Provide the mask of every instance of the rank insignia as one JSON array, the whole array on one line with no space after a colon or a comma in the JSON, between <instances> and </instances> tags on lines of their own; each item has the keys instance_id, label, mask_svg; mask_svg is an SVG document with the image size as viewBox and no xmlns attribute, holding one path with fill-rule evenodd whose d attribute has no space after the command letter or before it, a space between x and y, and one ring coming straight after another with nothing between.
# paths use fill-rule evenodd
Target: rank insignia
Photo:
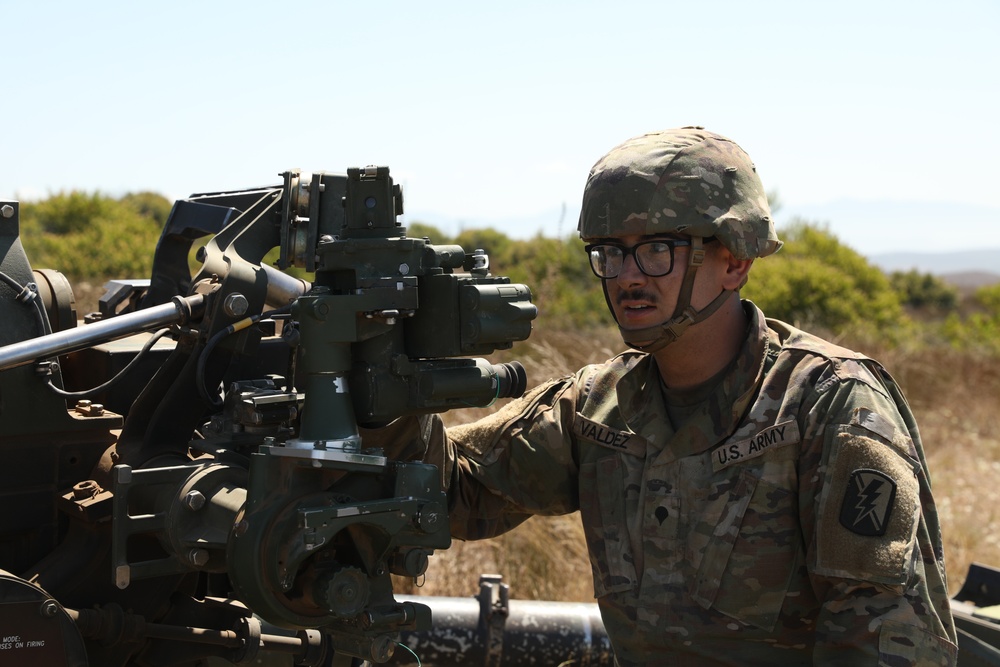
<instances>
[{"instance_id":1,"label":"rank insignia","mask_svg":"<svg viewBox=\"0 0 1000 667\"><path fill-rule=\"evenodd\" d=\"M883 473L875 470L859 469L851 473L840 514L840 523L849 530L859 535L877 537L885 534L896 494L896 482Z\"/></svg>"}]
</instances>

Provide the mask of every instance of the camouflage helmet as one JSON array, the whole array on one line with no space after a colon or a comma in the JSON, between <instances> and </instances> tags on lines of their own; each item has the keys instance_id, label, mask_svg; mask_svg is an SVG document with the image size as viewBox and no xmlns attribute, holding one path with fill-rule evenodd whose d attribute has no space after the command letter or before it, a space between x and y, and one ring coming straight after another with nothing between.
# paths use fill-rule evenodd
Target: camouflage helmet
<instances>
[{"instance_id":1,"label":"camouflage helmet","mask_svg":"<svg viewBox=\"0 0 1000 667\"><path fill-rule=\"evenodd\" d=\"M737 259L746 260L773 254L782 244L775 232L764 188L748 155L735 142L699 127L683 127L639 136L620 144L600 159L591 170L584 194L578 230L583 240L634 234L645 235L671 233L717 238Z\"/></svg>"}]
</instances>

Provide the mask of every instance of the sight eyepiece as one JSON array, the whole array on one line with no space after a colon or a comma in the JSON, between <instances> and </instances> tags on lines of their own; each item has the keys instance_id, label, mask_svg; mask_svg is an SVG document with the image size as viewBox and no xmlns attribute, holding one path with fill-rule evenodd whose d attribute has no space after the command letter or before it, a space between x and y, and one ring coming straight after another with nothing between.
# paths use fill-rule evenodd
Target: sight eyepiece
<instances>
[{"instance_id":1,"label":"sight eyepiece","mask_svg":"<svg viewBox=\"0 0 1000 667\"><path fill-rule=\"evenodd\" d=\"M527 379L526 372L522 364L516 360L508 363L502 363L493 365L493 369L496 375L498 386L497 398L519 398L524 394L527 384Z\"/></svg>"}]
</instances>

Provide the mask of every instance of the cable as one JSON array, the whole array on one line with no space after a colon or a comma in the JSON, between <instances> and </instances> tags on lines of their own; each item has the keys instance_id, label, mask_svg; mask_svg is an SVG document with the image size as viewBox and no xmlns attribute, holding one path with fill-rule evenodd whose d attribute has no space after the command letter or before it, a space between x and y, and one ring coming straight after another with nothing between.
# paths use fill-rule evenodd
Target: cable
<instances>
[{"instance_id":1,"label":"cable","mask_svg":"<svg viewBox=\"0 0 1000 667\"><path fill-rule=\"evenodd\" d=\"M37 286L32 281L23 286L10 276L4 272L0 271L0 279L10 287L18 292L15 300L22 303L31 303L34 307L35 315L38 320L44 336L52 333L48 318L40 301Z\"/></svg>"},{"instance_id":2,"label":"cable","mask_svg":"<svg viewBox=\"0 0 1000 667\"><path fill-rule=\"evenodd\" d=\"M417 667L421 667L422 663L418 655L407 645L397 640L393 640L395 644L403 648L411 654L416 659L417 663Z\"/></svg>"},{"instance_id":3,"label":"cable","mask_svg":"<svg viewBox=\"0 0 1000 667\"><path fill-rule=\"evenodd\" d=\"M72 392L61 389L55 386L52 382L51 375L45 384L55 393L66 398L85 398L89 396L105 390L116 383L145 355L146 355L157 341L170 331L169 327L154 333L132 360L113 377L100 385L91 389Z\"/></svg>"},{"instance_id":4,"label":"cable","mask_svg":"<svg viewBox=\"0 0 1000 667\"><path fill-rule=\"evenodd\" d=\"M224 338L232 334L247 328L259 322L265 315L269 317L290 312L291 304L281 308L269 311L265 313L257 314L234 323L219 331L208 340L199 355L196 367L195 383L200 397L213 408L221 408L225 400L211 395L205 383L205 372L209 356L219 342Z\"/></svg>"},{"instance_id":5,"label":"cable","mask_svg":"<svg viewBox=\"0 0 1000 667\"><path fill-rule=\"evenodd\" d=\"M200 396L210 407L221 408L224 404L224 399L210 395L205 382L205 372L208 359L218 342L227 336L249 327L260 319L262 315L258 314L234 323L219 331L208 340L200 353L197 361L195 383Z\"/></svg>"}]
</instances>

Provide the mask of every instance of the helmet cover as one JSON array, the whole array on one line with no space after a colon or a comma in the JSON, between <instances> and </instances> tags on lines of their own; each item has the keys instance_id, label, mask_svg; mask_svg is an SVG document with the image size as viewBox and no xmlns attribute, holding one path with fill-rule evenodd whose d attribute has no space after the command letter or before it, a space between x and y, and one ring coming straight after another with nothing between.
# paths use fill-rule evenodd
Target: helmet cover
<instances>
[{"instance_id":1,"label":"helmet cover","mask_svg":"<svg viewBox=\"0 0 1000 667\"><path fill-rule=\"evenodd\" d=\"M764 188L748 155L732 140L699 127L686 127L647 134L627 140L602 157L591 170L584 193L578 230L583 240L628 235L680 234L716 238L738 259L745 260L770 255L783 245L775 231Z\"/></svg>"}]
</instances>

